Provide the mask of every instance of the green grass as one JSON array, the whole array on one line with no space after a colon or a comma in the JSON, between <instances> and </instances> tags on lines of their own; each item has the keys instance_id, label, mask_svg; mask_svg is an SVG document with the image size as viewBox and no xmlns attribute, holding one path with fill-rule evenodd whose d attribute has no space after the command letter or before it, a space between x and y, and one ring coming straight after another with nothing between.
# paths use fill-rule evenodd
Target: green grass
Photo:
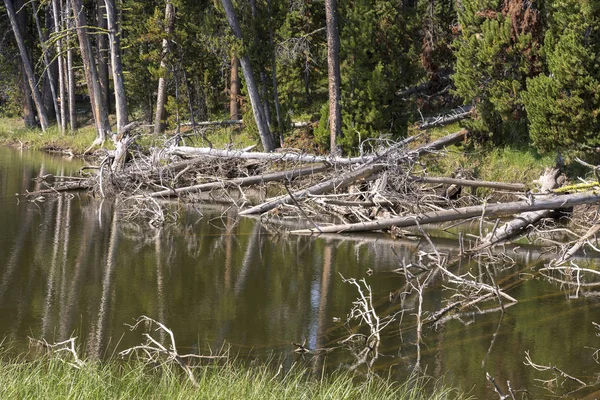
<instances>
[{"instance_id":1,"label":"green grass","mask_svg":"<svg viewBox=\"0 0 600 400\"><path fill-rule=\"evenodd\" d=\"M45 133L38 129L29 129L25 127L21 119L7 118L0 118L0 144L17 147L31 148L41 150L69 150L76 154L82 154L89 147L96 137L96 132L94 126L86 126L80 129L74 134L69 133L62 135L58 126L51 126Z\"/></svg>"},{"instance_id":2,"label":"green grass","mask_svg":"<svg viewBox=\"0 0 600 400\"><path fill-rule=\"evenodd\" d=\"M321 380L314 379L305 372L278 373L267 366L241 366L232 361L199 367L194 370L199 387L194 387L175 366L164 365L152 368L138 361L126 361L88 362L81 370L59 360L42 357L30 361L20 358L0 362L0 398L6 399L215 399L383 399L415 400L420 399L449 399L462 398L458 391L440 387L428 392L424 387L426 382L420 378L401 385L385 379L375 378L365 381L358 381L350 373L339 373Z\"/></svg>"},{"instance_id":3,"label":"green grass","mask_svg":"<svg viewBox=\"0 0 600 400\"><path fill-rule=\"evenodd\" d=\"M496 147L489 143L475 145L471 144L454 146L447 149L446 154L442 155L433 155L426 158L428 172L433 175L449 176L459 169L466 170L473 174L473 178L483 180L505 182L515 182L530 184L539 177L546 167L555 166L555 155L540 155L532 147L514 146L507 146ZM447 126L431 129L426 132L429 141L435 140L461 129L458 122Z\"/></svg>"},{"instance_id":4,"label":"green grass","mask_svg":"<svg viewBox=\"0 0 600 400\"><path fill-rule=\"evenodd\" d=\"M45 133L38 129L31 129L25 128L22 119L12 118L0 118L0 145L4 145L42 150L49 150L70 151L77 155L82 154L89 147L96 137L96 131L93 125L82 126L75 134L68 133L63 136L56 125L51 126ZM185 139L185 144L200 147L208 147L211 143L214 148L224 148L230 145L234 148L239 149L247 147L260 142L255 138L238 128L223 127L207 131L204 141L200 135ZM162 136L157 137L149 133L140 135L137 143L146 148L164 144L166 137ZM105 143L105 148L113 148L112 142L108 139Z\"/></svg>"}]
</instances>

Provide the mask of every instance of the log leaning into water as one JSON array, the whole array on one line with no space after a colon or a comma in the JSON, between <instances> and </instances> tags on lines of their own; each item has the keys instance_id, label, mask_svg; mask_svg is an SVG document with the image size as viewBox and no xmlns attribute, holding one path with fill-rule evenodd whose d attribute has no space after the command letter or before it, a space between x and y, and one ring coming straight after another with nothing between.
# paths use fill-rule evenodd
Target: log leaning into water
<instances>
[{"instance_id":1,"label":"log leaning into water","mask_svg":"<svg viewBox=\"0 0 600 400\"><path fill-rule=\"evenodd\" d=\"M311 195L317 195L337 189L342 189L361 179L365 179L387 168L386 164L376 164L376 161L382 158L394 149L400 148L400 146L405 144L412 138L409 138L380 155L376 156L371 162L354 170L342 174L329 180L296 192L290 195L272 199L264 203L240 212L240 215L245 215L263 213L283 204L289 204L296 200L302 199ZM429 152L434 151L463 140L466 135L467 131L463 129L457 132L414 150L417 156Z\"/></svg>"},{"instance_id":2,"label":"log leaning into water","mask_svg":"<svg viewBox=\"0 0 600 400\"><path fill-rule=\"evenodd\" d=\"M497 244L511 239L519 235L530 226L533 226L543 219L552 216L553 209L543 209L545 210L524 212L520 214L512 220L506 223L498 229L494 230L483 239L482 242L468 252L474 253ZM541 185L540 192L548 194L537 198L536 201L551 199L552 197L551 193L559 184L557 180L560 174L560 170L555 168L547 168L538 181Z\"/></svg>"},{"instance_id":3,"label":"log leaning into water","mask_svg":"<svg viewBox=\"0 0 600 400\"><path fill-rule=\"evenodd\" d=\"M431 212L415 215L350 224L326 226L320 227L321 233L315 229L307 229L292 231L297 234L334 233L368 231L388 229L393 226L402 227L446 222L482 216L496 217L509 215L522 212L545 210L553 210L571 207L578 205L600 203L600 194L592 192L578 194L564 195L542 200L537 199L531 204L525 201L472 206L440 211Z\"/></svg>"},{"instance_id":4,"label":"log leaning into water","mask_svg":"<svg viewBox=\"0 0 600 400\"><path fill-rule=\"evenodd\" d=\"M172 189L168 189L148 194L149 197L168 197L175 196L186 193L205 191L224 188L246 186L274 181L281 181L322 172L328 169L329 165L317 165L304 168L253 176L205 183L196 185Z\"/></svg>"}]
</instances>

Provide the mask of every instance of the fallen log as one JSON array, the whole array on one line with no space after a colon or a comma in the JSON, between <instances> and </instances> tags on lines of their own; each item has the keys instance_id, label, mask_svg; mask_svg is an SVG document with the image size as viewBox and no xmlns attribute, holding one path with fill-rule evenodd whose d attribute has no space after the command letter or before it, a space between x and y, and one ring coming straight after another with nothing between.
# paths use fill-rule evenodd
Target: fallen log
<instances>
[{"instance_id":1,"label":"fallen log","mask_svg":"<svg viewBox=\"0 0 600 400\"><path fill-rule=\"evenodd\" d=\"M153 197L168 197L175 196L186 193L196 192L216 189L254 185L274 181L280 181L322 172L330 168L328 165L318 165L304 168L253 176L228 180L224 180L206 183L190 186L172 189L168 189L151 193L146 195L136 196L141 198L146 196Z\"/></svg>"},{"instance_id":2,"label":"fallen log","mask_svg":"<svg viewBox=\"0 0 600 400\"><path fill-rule=\"evenodd\" d=\"M373 160L353 171L349 171L324 182L296 192L290 195L272 199L264 203L240 212L241 215L245 215L263 213L283 204L289 204L296 200L303 199L310 195L317 195L337 189L342 189L361 179L365 179L387 168L386 164L376 164L377 161L397 149L403 146L414 139L408 138L401 142L372 159ZM428 152L434 151L463 140L467 132L465 129L447 136L417 149L412 152L418 156Z\"/></svg>"},{"instance_id":3,"label":"fallen log","mask_svg":"<svg viewBox=\"0 0 600 400\"><path fill-rule=\"evenodd\" d=\"M181 123L180 126L206 127L211 126L220 126L239 125L243 124L243 120L223 120L221 121L213 121L193 122L195 123L189 122Z\"/></svg>"},{"instance_id":4,"label":"fallen log","mask_svg":"<svg viewBox=\"0 0 600 400\"><path fill-rule=\"evenodd\" d=\"M485 187L502 190L520 191L524 191L528 188L525 184L517 183L509 183L485 181L440 177L411 176L407 178L412 181L418 182L438 184L453 184L474 187Z\"/></svg>"},{"instance_id":5,"label":"fallen log","mask_svg":"<svg viewBox=\"0 0 600 400\"><path fill-rule=\"evenodd\" d=\"M521 234L527 228L536 224L543 219L550 217L553 211L552 209L543 209L545 210L524 212L502 226L498 229L494 230L485 237L480 244L468 251L474 253L504 241L506 241ZM560 174L560 170L553 168L547 168L544 173L538 180L541 186L540 193L546 193L547 195L537 198L536 201L551 199L552 195L551 192L560 184L556 181Z\"/></svg>"},{"instance_id":6,"label":"fallen log","mask_svg":"<svg viewBox=\"0 0 600 400\"><path fill-rule=\"evenodd\" d=\"M595 236L600 230L600 224L595 224L571 247L560 257L553 263L550 265L555 266L559 266L566 263L568 261L573 258L576 254L592 236Z\"/></svg>"},{"instance_id":7,"label":"fallen log","mask_svg":"<svg viewBox=\"0 0 600 400\"><path fill-rule=\"evenodd\" d=\"M46 189L43 189L31 192L30 191L26 191L25 195L28 196L44 194L54 193L87 189L91 188L93 185L89 179L80 179L78 180L74 180L62 182L57 186Z\"/></svg>"},{"instance_id":8,"label":"fallen log","mask_svg":"<svg viewBox=\"0 0 600 400\"><path fill-rule=\"evenodd\" d=\"M338 157L322 156L293 152L273 153L251 152L246 152L238 150L222 150L210 148L200 148L184 146L176 146L165 151L169 154L187 157L210 156L208 157L230 158L249 159L271 161L311 163L326 163L347 165L365 163L373 160L378 156L372 155L357 157Z\"/></svg>"},{"instance_id":9,"label":"fallen log","mask_svg":"<svg viewBox=\"0 0 600 400\"><path fill-rule=\"evenodd\" d=\"M392 226L401 227L447 222L481 216L496 217L509 215L522 212L545 210L554 210L579 205L600 203L600 194L593 192L576 194L556 196L549 199L536 199L531 203L524 201L463 207L450 210L436 211L421 214L360 223L326 226L320 226L321 233L334 233L381 230L391 228ZM314 229L304 229L290 232L297 234L307 234L320 233Z\"/></svg>"},{"instance_id":10,"label":"fallen log","mask_svg":"<svg viewBox=\"0 0 600 400\"><path fill-rule=\"evenodd\" d=\"M450 113L426 119L425 121L418 125L419 130L423 130L435 127L447 125L472 117L473 106L468 105L460 107L454 110Z\"/></svg>"}]
</instances>

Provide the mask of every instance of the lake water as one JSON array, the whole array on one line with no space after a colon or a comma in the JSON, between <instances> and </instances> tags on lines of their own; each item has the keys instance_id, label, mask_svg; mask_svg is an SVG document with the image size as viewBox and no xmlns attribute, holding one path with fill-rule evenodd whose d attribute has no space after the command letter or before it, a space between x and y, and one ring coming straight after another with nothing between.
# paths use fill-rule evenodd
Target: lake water
<instances>
[{"instance_id":1,"label":"lake water","mask_svg":"<svg viewBox=\"0 0 600 400\"><path fill-rule=\"evenodd\" d=\"M523 247L510 251L517 264L498 263L492 266L497 282L519 301L502 315L496 302L482 303L480 312L462 312L438 325L424 325L422 342L418 351L415 313L419 303L415 291L400 301L406 282L403 275L393 271L400 267L398 256L410 262L425 245L418 240L393 240L385 234L315 237L286 235L286 228L238 216L235 209L211 206L177 207L178 221L157 229L142 221L126 221L121 206L81 193L42 196L35 201L14 194L43 189L44 185L32 179L48 174L65 175L75 174L85 163L37 152L0 149L0 334L15 352L27 352L29 336L55 342L75 336L86 357L103 358L141 342L140 332L130 332L127 325L143 314L167 324L174 332L180 352L208 353L225 347L242 359L276 360L288 368L296 361L317 372L353 367L355 359L350 350L338 343L350 334L343 324L359 292L340 277L364 278L371 287L376 310L381 317L405 310L381 334L380 358L373 365L375 371L403 382L414 369L420 353L420 368L430 376L439 377L479 399L497 398L485 376L488 371L504 391L508 380L515 390L527 389L532 399L551 394L536 380L554 378L552 372L539 372L523 364L527 350L536 363L553 365L589 383L598 382L600 368L592 356L600 341L592 322L600 323L600 293L593 287L575 289L542 279L535 271L546 261L543 248ZM423 306L424 316L445 306L454 293L438 274L424 291ZM335 348L326 355L295 355L292 342L303 343L309 349ZM439 251L456 252L458 240L447 234L434 242ZM454 267L454 273L472 271L473 275L486 275L476 263ZM594 268L594 259L579 258L576 263ZM580 399L595 389L585 389L570 396ZM364 374L365 365L356 369Z\"/></svg>"}]
</instances>

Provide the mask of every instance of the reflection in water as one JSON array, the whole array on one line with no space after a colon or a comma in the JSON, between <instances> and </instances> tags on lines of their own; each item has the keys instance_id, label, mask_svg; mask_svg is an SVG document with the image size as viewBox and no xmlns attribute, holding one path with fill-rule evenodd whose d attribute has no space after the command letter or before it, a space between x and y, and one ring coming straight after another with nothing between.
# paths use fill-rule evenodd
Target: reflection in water
<instances>
[{"instance_id":1,"label":"reflection in water","mask_svg":"<svg viewBox=\"0 0 600 400\"><path fill-rule=\"evenodd\" d=\"M358 236L289 237L267 230L259 220L238 217L232 210L202 208L203 220L195 210L181 211L181 220L160 230L123 221L119 216L119 204L101 203L83 194L48 196L45 202L17 201L12 194L40 186L30 179L48 173L70 174L80 166L47 156L0 150L0 334L10 340L17 352L26 348L28 335L53 342L76 336L89 357L100 358L139 343L141 338L124 326L143 314L163 322L174 331L182 352L208 352L230 344L234 354L267 359L274 354L288 367L296 360L291 342L304 342L309 350L337 348L328 353L318 351L304 356L315 376L353 362L352 355L337 345L348 333L343 323L356 297L356 288L342 282L338 272L346 277L365 278L373 291L375 308L381 317L404 310L402 325L393 322L381 335L380 357L374 367L383 374L394 376L401 382L417 367L461 387L480 399L491 396L484 373L488 372L500 383L509 380L515 389L528 388L536 397L534 379L542 377L522 365L525 350L542 363L554 363L574 376L588 376L598 369L588 349L599 347L592 321L599 322L600 298L590 289L562 288L538 278L535 272L545 256L543 249L528 247L507 250L517 263L510 269L506 263L491 266L497 282L520 302L502 312L496 303L480 310L461 310L440 320L436 325L423 325L420 333L415 315L420 307L424 316L443 308L453 294L440 274L432 274L421 300L401 274L393 272L399 268L399 258L414 263L418 249L428 251L426 244L410 240L396 240L377 234ZM458 251L455 239L435 240L438 251L446 253ZM467 263L457 266L456 273L477 272L479 267Z\"/></svg>"}]
</instances>

